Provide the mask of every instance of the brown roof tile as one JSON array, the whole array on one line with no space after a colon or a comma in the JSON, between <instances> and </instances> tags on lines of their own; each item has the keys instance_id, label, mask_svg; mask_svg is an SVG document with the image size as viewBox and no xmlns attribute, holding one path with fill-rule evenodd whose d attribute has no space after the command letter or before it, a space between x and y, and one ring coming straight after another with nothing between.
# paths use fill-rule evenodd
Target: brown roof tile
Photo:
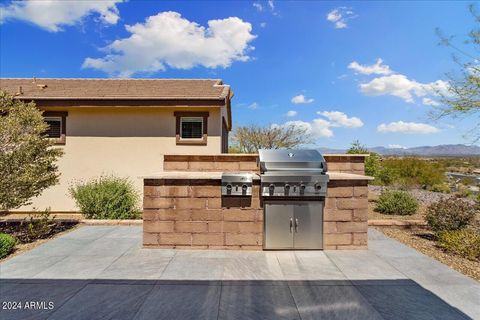
<instances>
[{"instance_id":1,"label":"brown roof tile","mask_svg":"<svg viewBox=\"0 0 480 320\"><path fill-rule=\"evenodd\" d=\"M0 78L0 89L6 91L11 94L23 99L34 99L38 100L45 99L71 99L75 100L88 99L98 100L119 99L158 99L162 100L189 99L224 99L229 95L230 89L228 85L224 85L221 80L215 79L78 79L30 78L16 79Z\"/></svg>"}]
</instances>

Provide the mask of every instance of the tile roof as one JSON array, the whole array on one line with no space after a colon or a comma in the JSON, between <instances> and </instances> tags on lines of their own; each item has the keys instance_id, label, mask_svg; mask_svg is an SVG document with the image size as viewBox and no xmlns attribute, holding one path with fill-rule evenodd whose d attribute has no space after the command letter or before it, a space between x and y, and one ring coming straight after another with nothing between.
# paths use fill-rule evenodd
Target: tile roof
<instances>
[{"instance_id":1,"label":"tile roof","mask_svg":"<svg viewBox=\"0 0 480 320\"><path fill-rule=\"evenodd\" d=\"M93 100L125 99L162 100L191 99L201 99L216 100L225 99L230 93L230 87L223 84L221 80L217 79L72 79L38 78L24 78L20 79L8 78L0 78L0 90L4 90L11 94L23 99L50 100L80 100L84 99Z\"/></svg>"}]
</instances>

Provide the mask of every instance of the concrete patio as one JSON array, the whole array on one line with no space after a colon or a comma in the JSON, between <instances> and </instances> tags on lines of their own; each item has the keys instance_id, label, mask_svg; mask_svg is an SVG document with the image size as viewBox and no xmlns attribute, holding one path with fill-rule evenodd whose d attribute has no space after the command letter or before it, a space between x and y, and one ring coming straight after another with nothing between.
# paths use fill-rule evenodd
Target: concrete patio
<instances>
[{"instance_id":1,"label":"concrete patio","mask_svg":"<svg viewBox=\"0 0 480 320\"><path fill-rule=\"evenodd\" d=\"M369 251L272 251L268 252L148 249L141 248L142 226L84 226L25 253L0 264L0 294L3 308L4 302L44 302L43 309L1 310L1 319L244 319L480 319L480 284L440 263L373 230L369 230ZM53 309L48 307L48 302L53 302Z\"/></svg>"}]
</instances>

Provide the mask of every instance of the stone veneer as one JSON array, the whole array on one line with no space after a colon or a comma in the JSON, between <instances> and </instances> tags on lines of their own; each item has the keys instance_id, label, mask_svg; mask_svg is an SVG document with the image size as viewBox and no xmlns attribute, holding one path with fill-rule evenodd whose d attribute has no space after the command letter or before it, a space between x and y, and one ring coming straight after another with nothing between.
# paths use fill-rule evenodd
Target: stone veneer
<instances>
[{"instance_id":1,"label":"stone veneer","mask_svg":"<svg viewBox=\"0 0 480 320\"><path fill-rule=\"evenodd\" d=\"M231 249L262 250L263 234L263 210L260 199L259 179L254 180L252 198L221 197L220 185L221 171L257 171L257 155L214 155L200 156L166 155L164 161L164 173L144 179L144 210L143 214L144 246L166 248ZM324 213L324 249L363 249L367 248L368 210L368 177L364 176L364 155L325 155L329 169L330 179Z\"/></svg>"}]
</instances>

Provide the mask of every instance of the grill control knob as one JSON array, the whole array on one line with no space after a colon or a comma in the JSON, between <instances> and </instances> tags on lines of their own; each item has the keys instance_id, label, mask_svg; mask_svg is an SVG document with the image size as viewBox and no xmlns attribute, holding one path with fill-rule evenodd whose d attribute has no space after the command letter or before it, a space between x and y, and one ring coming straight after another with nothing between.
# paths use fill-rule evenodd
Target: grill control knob
<instances>
[{"instance_id":1,"label":"grill control knob","mask_svg":"<svg viewBox=\"0 0 480 320\"><path fill-rule=\"evenodd\" d=\"M275 187L275 185L274 184L270 184L269 186L269 190L270 194L273 194Z\"/></svg>"},{"instance_id":2,"label":"grill control knob","mask_svg":"<svg viewBox=\"0 0 480 320\"><path fill-rule=\"evenodd\" d=\"M314 187L316 191L320 191L322 187L320 183L316 183L314 186Z\"/></svg>"},{"instance_id":3,"label":"grill control knob","mask_svg":"<svg viewBox=\"0 0 480 320\"><path fill-rule=\"evenodd\" d=\"M304 184L300 184L300 188L299 186L300 190L300 194L304 194L306 187Z\"/></svg>"},{"instance_id":4,"label":"grill control knob","mask_svg":"<svg viewBox=\"0 0 480 320\"><path fill-rule=\"evenodd\" d=\"M289 184L285 184L284 189L284 193L287 194L288 194L290 189L290 185Z\"/></svg>"},{"instance_id":5,"label":"grill control knob","mask_svg":"<svg viewBox=\"0 0 480 320\"><path fill-rule=\"evenodd\" d=\"M246 184L243 184L242 187L242 191L247 191L248 187Z\"/></svg>"},{"instance_id":6,"label":"grill control knob","mask_svg":"<svg viewBox=\"0 0 480 320\"><path fill-rule=\"evenodd\" d=\"M227 192L228 190L230 192L232 189L232 185L230 184L226 185Z\"/></svg>"}]
</instances>

